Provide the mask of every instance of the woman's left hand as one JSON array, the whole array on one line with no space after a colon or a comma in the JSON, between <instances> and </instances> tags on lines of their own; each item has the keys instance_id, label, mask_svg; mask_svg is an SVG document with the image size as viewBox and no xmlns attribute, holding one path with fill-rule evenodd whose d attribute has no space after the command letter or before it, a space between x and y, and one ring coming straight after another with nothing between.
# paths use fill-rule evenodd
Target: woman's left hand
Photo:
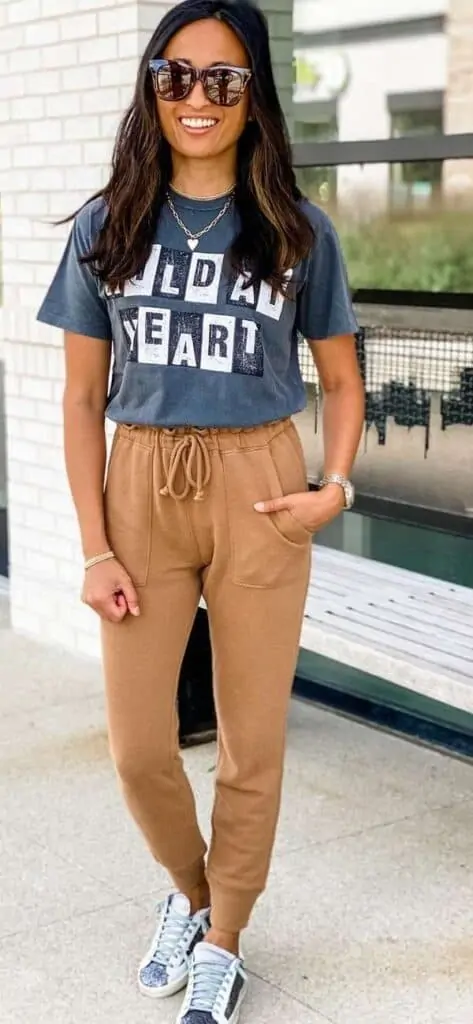
<instances>
[{"instance_id":1,"label":"woman's left hand","mask_svg":"<svg viewBox=\"0 0 473 1024\"><path fill-rule=\"evenodd\" d=\"M329 484L317 491L297 493L274 499L257 503L254 507L257 512L266 514L283 510L288 510L303 526L309 533L318 531L333 520L343 509L345 505L343 490L339 484Z\"/></svg>"}]
</instances>

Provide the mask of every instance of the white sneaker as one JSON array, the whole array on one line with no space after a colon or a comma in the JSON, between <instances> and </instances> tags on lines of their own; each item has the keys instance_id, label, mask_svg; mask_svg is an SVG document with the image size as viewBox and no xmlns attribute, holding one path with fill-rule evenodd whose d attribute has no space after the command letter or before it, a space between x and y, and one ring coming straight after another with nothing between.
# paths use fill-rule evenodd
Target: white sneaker
<instances>
[{"instance_id":1,"label":"white sneaker","mask_svg":"<svg viewBox=\"0 0 473 1024\"><path fill-rule=\"evenodd\" d=\"M195 945L201 941L209 929L209 909L192 914L189 900L185 895L178 893L168 897L158 908L160 915L158 926L149 949L139 966L138 983L141 993L152 998L162 998L173 995L185 987L188 979L190 959Z\"/></svg>"},{"instance_id":2,"label":"white sneaker","mask_svg":"<svg viewBox=\"0 0 473 1024\"><path fill-rule=\"evenodd\" d=\"M209 943L200 942L195 948L191 963L187 991L183 1006L175 1024L237 1024L248 983L248 977L241 959Z\"/></svg>"}]
</instances>

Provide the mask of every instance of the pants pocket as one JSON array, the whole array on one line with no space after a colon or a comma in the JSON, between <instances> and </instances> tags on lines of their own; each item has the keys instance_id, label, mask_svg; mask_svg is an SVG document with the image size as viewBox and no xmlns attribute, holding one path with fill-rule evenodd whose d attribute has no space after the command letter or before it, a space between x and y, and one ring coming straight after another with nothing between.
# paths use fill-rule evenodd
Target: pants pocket
<instances>
[{"instance_id":1,"label":"pants pocket","mask_svg":"<svg viewBox=\"0 0 473 1024\"><path fill-rule=\"evenodd\" d=\"M307 484L303 464L296 454L290 432L294 429L291 425L268 444L256 449L234 451L224 456L229 528L232 557L232 577L235 583L246 586L265 588L285 585L306 577L310 560L311 535L289 510L265 514L255 512L254 503L306 490Z\"/></svg>"},{"instance_id":2,"label":"pants pocket","mask_svg":"<svg viewBox=\"0 0 473 1024\"><path fill-rule=\"evenodd\" d=\"M107 534L111 547L137 587L146 586L150 562L152 507L152 450L123 435L115 435L107 476L105 491L105 513Z\"/></svg>"}]
</instances>

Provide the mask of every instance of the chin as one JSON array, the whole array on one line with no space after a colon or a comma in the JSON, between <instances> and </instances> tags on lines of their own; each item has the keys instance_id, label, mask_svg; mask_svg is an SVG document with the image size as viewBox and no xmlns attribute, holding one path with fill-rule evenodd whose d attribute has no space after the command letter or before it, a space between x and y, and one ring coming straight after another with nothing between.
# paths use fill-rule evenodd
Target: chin
<instances>
[{"instance_id":1,"label":"chin","mask_svg":"<svg viewBox=\"0 0 473 1024\"><path fill-rule=\"evenodd\" d=\"M222 151L221 148L211 144L206 140L191 142L187 141L175 146L176 151L183 157L187 158L206 159L217 158Z\"/></svg>"}]
</instances>

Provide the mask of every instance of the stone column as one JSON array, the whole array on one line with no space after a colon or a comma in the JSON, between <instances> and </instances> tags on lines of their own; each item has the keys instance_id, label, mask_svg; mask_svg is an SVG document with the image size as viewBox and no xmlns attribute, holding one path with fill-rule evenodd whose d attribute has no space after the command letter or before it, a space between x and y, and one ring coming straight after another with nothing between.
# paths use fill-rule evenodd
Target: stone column
<instances>
[{"instance_id":1,"label":"stone column","mask_svg":"<svg viewBox=\"0 0 473 1024\"><path fill-rule=\"evenodd\" d=\"M448 45L448 77L445 98L445 130L447 134L473 133L473 5L471 0L449 0L449 9L447 21ZM471 209L473 193L473 160L447 161L444 167L445 192L452 201L466 203Z\"/></svg>"}]
</instances>

